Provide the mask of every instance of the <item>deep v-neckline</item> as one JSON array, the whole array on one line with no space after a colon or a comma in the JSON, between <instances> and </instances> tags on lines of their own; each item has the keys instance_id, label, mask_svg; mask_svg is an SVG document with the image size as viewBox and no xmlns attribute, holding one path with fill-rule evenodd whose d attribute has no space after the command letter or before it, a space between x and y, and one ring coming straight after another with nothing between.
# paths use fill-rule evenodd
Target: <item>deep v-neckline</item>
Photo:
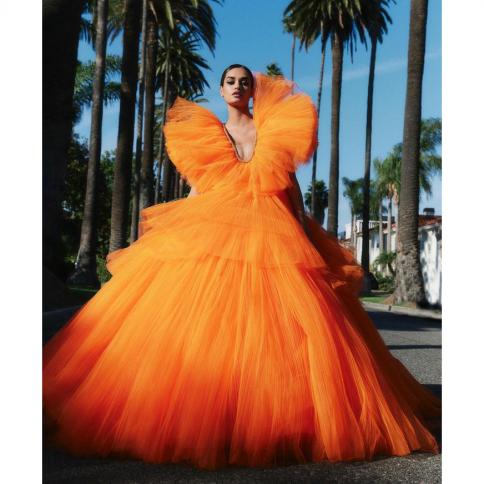
<instances>
[{"instance_id":1,"label":"deep v-neckline","mask_svg":"<svg viewBox=\"0 0 484 484\"><path fill-rule=\"evenodd\" d=\"M256 128L255 139L251 157L247 160L241 159L238 152L234 139L228 130L225 125L225 123L222 123L223 129L226 136L232 147L235 156L239 163L249 163L254 159L257 143L258 137L257 133L257 129Z\"/></svg>"}]
</instances>

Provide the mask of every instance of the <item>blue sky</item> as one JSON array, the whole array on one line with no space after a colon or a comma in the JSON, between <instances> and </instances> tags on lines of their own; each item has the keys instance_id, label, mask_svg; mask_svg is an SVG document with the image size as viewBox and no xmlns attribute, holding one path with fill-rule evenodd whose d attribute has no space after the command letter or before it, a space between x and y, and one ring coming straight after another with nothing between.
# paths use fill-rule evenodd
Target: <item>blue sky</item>
<instances>
[{"instance_id":1,"label":"blue sky","mask_svg":"<svg viewBox=\"0 0 484 484\"><path fill-rule=\"evenodd\" d=\"M225 0L224 6L212 5L219 30L214 56L205 48L200 52L207 60L212 70L205 73L210 86L205 93L210 108L220 119L225 120L225 107L218 94L218 84L221 73L226 66L235 62L247 65L254 71L264 71L269 63L276 62L286 76L290 77L290 61L291 37L283 32L281 23L282 13L289 1L285 0L260 1L256 0ZM410 2L406 0L401 0L389 9L393 22L383 43L378 46L375 82L373 128L372 157L383 157L402 139L406 81L406 75ZM345 56L343 74L340 139L340 177L357 178L363 175L364 150L369 52L359 45L352 64L349 55ZM430 0L429 4L422 112L423 117L441 117L441 0ZM320 121L317 177L324 179L328 184L330 139L331 59L329 48L327 52ZM320 43L318 42L307 51L296 51L295 82L316 101L320 61ZM102 151L115 148L116 144L119 107L117 103L104 108ZM433 197L423 195L420 207L435 207L436 213L441 214L442 201L440 176L433 179ZM350 221L349 203L342 197L343 190L340 186L339 230L344 230L344 224ZM308 188L311 175L311 163L299 168L297 175L303 192ZM86 110L75 129L81 136L89 138L90 111ZM94 52L87 44L81 43L79 50L79 59L83 61L94 58ZM121 37L108 47L108 53L121 55Z\"/></svg>"}]
</instances>

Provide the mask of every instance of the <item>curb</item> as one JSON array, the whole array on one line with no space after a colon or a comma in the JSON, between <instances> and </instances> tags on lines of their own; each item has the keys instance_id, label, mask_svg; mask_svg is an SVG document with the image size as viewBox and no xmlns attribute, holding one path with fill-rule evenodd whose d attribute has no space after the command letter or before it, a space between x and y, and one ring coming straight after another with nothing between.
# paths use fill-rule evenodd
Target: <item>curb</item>
<instances>
[{"instance_id":1,"label":"curb","mask_svg":"<svg viewBox=\"0 0 484 484\"><path fill-rule=\"evenodd\" d=\"M400 314L418 317L429 318L437 320L442 320L442 312L435 310L410 308L399 306L383 304L375 303L371 302L361 301L365 309L370 310L374 310L391 312L396 314Z\"/></svg>"}]
</instances>

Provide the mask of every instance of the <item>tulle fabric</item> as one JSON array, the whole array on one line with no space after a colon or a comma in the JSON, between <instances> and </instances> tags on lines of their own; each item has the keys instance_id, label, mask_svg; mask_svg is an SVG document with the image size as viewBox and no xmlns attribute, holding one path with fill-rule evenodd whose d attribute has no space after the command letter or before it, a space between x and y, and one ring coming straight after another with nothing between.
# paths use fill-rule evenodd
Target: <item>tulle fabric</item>
<instances>
[{"instance_id":1,"label":"tulle fabric","mask_svg":"<svg viewBox=\"0 0 484 484\"><path fill-rule=\"evenodd\" d=\"M244 186L253 195L274 194L292 185L289 174L308 161L317 144L316 132L317 116L315 108L309 96L297 90L296 84L283 78L274 78L258 73L255 77L255 84L253 118L257 133L257 140L253 156L250 162L246 163L238 161L230 142L224 133L223 124L212 112L196 103L178 97L169 111L164 131L166 138L166 148L170 158L178 170L199 193L224 186Z\"/></svg>"},{"instance_id":2,"label":"tulle fabric","mask_svg":"<svg viewBox=\"0 0 484 484\"><path fill-rule=\"evenodd\" d=\"M425 425L427 419L440 416L440 401L418 383L398 360L391 355L357 298L363 272L351 256L308 215L309 239L294 216L285 188L289 181L269 156L266 176L276 173L261 191L252 171L265 162L259 156L255 164L238 162L231 153L214 133L214 160L200 152L192 159L174 154L177 146L169 121L167 132L171 153L183 174L203 188L201 195L144 208L137 242L108 255L107 266L113 276L44 347L43 385L44 409L55 428L51 440L77 455L113 455L134 457L151 462L186 462L208 470L236 464L261 467L294 463L372 459L378 455L405 455L415 450L438 452L437 442ZM314 146L310 121L285 159L294 169ZM263 79L271 103L303 102L280 87L287 85ZM188 117L197 127L209 114L197 110ZM266 124L263 107L254 106L261 127ZM270 153L259 133L260 152ZM278 117L276 108L266 114ZM285 151L277 144L276 153Z\"/></svg>"}]
</instances>

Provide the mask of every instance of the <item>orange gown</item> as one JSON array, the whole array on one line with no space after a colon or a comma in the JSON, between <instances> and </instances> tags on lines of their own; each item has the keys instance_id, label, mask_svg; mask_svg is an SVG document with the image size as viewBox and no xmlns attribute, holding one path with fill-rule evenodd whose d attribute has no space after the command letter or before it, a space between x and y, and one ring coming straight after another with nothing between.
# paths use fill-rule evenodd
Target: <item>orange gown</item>
<instances>
[{"instance_id":1,"label":"orange gown","mask_svg":"<svg viewBox=\"0 0 484 484\"><path fill-rule=\"evenodd\" d=\"M253 114L257 135L254 155L249 162L239 161L218 117L204 107L179 97L169 112L165 129L167 152L179 171L201 194L148 207L141 212L140 238L130 246L108 254L107 263L112 277L44 347L43 392L45 414L55 425L51 440L77 456L128 456L151 462L186 462L207 470L233 465L258 467L320 461L370 460L377 455L405 455L417 450L439 453L438 444L426 426L426 419L440 416L441 401L420 384L389 351L357 298L363 272L351 256L308 215L309 239L293 213L286 190L291 184L290 174L309 159L316 146L316 111L308 95L294 91L292 82L257 74Z\"/></svg>"}]
</instances>

